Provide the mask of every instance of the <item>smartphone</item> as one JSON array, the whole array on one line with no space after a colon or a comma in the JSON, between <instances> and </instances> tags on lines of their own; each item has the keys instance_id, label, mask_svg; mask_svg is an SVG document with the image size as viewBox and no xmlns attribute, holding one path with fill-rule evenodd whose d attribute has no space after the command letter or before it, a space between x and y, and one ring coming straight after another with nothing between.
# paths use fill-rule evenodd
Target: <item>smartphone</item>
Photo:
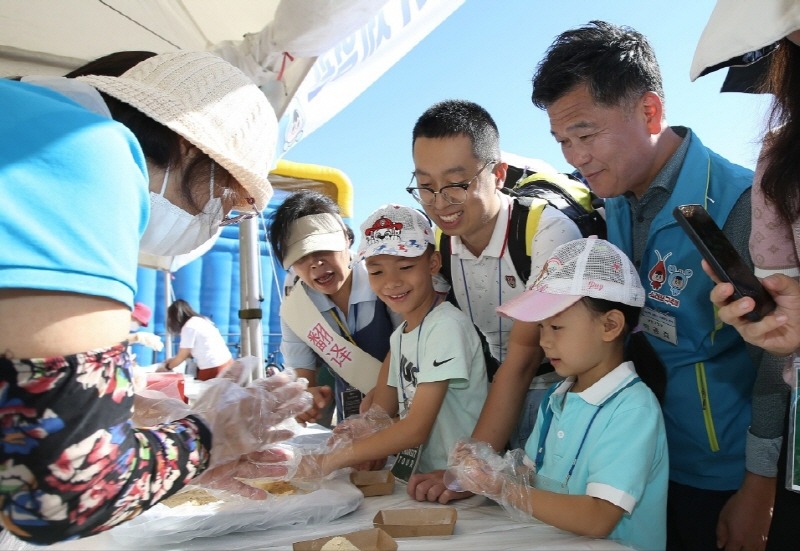
<instances>
[{"instance_id":1,"label":"smartphone","mask_svg":"<svg viewBox=\"0 0 800 551\"><path fill-rule=\"evenodd\" d=\"M720 280L731 283L734 288L734 298L738 299L747 296L755 300L756 307L744 317L751 321L758 321L776 308L775 302L723 233L702 205L696 204L678 205L673 211L673 215L679 224L689 237Z\"/></svg>"}]
</instances>

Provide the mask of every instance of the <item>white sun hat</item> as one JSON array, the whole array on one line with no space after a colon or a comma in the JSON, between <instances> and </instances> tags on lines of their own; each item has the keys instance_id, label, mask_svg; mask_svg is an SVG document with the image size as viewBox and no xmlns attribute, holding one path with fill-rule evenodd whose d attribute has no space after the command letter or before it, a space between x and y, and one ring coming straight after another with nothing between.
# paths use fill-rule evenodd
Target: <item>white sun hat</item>
<instances>
[{"instance_id":1,"label":"white sun hat","mask_svg":"<svg viewBox=\"0 0 800 551\"><path fill-rule=\"evenodd\" d=\"M499 315L526 322L537 322L557 315L586 296L639 307L644 305L645 295L638 273L629 258L619 249L607 241L593 237L566 242L555 249L535 281L525 292L497 308Z\"/></svg>"},{"instance_id":2,"label":"white sun hat","mask_svg":"<svg viewBox=\"0 0 800 551\"><path fill-rule=\"evenodd\" d=\"M218 56L209 52L181 51L157 55L141 62L118 77L91 75L77 78L105 93L128 104L181 135L228 171L254 199L256 209L262 211L272 194L272 188L268 180L277 139L277 120L272 106L256 85L240 70ZM241 201L234 206L238 209L251 209L249 202Z\"/></svg>"},{"instance_id":3,"label":"white sun hat","mask_svg":"<svg viewBox=\"0 0 800 551\"><path fill-rule=\"evenodd\" d=\"M690 77L692 81L732 59L763 48L776 42L800 28L800 3L796 0L718 0L714 9L699 40L690 69Z\"/></svg>"},{"instance_id":4,"label":"white sun hat","mask_svg":"<svg viewBox=\"0 0 800 551\"><path fill-rule=\"evenodd\" d=\"M346 250L349 246L349 241L345 231L344 223L338 214L322 213L300 217L290 225L285 254L283 260L283 267L287 270L296 262L310 253L322 251L331 251L338 252Z\"/></svg>"}]
</instances>

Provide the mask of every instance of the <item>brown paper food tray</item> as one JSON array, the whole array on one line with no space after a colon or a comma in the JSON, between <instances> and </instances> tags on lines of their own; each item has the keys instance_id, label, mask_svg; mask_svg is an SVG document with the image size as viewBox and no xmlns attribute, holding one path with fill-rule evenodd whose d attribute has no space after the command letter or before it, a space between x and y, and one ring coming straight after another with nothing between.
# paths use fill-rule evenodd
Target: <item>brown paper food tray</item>
<instances>
[{"instance_id":1,"label":"brown paper food tray","mask_svg":"<svg viewBox=\"0 0 800 551\"><path fill-rule=\"evenodd\" d=\"M408 537L452 535L457 518L456 509L451 507L441 508L424 507L409 509L390 509L378 511L373 520L374 526L382 529L394 537Z\"/></svg>"},{"instance_id":2,"label":"brown paper food tray","mask_svg":"<svg viewBox=\"0 0 800 551\"><path fill-rule=\"evenodd\" d=\"M396 551L398 547L396 542L390 535L380 528L375 528L367 530L363 530L339 535L347 539L361 551ZM318 551L330 540L337 536L329 536L312 540L300 541L293 544L293 551Z\"/></svg>"},{"instance_id":3,"label":"brown paper food tray","mask_svg":"<svg viewBox=\"0 0 800 551\"><path fill-rule=\"evenodd\" d=\"M380 471L356 471L350 474L351 482L362 492L365 497L388 495L392 494L394 490L395 478L391 471L386 470Z\"/></svg>"}]
</instances>

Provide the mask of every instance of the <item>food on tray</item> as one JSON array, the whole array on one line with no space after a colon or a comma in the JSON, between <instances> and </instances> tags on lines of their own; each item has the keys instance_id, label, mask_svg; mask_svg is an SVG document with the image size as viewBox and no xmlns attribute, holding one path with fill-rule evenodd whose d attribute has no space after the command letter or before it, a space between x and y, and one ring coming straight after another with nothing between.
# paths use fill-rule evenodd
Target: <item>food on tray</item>
<instances>
[{"instance_id":1,"label":"food on tray","mask_svg":"<svg viewBox=\"0 0 800 551\"><path fill-rule=\"evenodd\" d=\"M187 503L191 505L198 506L204 505L222 500L214 496L202 488L188 488L190 489L183 490L161 501L165 505L173 508Z\"/></svg>"},{"instance_id":2,"label":"food on tray","mask_svg":"<svg viewBox=\"0 0 800 551\"><path fill-rule=\"evenodd\" d=\"M299 488L290 482L281 480L277 480L269 478L241 478L237 477L236 479L243 483L262 490L274 495L293 495L300 492Z\"/></svg>"},{"instance_id":3,"label":"food on tray","mask_svg":"<svg viewBox=\"0 0 800 551\"><path fill-rule=\"evenodd\" d=\"M320 551L359 551L359 548L354 545L345 537L338 536L331 539L323 545L320 549Z\"/></svg>"}]
</instances>

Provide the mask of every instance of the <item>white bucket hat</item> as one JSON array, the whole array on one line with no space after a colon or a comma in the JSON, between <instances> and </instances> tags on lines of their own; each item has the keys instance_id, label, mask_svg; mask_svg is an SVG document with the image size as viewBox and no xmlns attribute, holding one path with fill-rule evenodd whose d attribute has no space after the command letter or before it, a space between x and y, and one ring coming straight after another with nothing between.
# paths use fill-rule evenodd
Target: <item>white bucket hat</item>
<instances>
[{"instance_id":1,"label":"white bucket hat","mask_svg":"<svg viewBox=\"0 0 800 551\"><path fill-rule=\"evenodd\" d=\"M272 194L272 188L268 180L268 173L271 167L277 139L277 121L273 108L263 93L244 73L218 56L209 52L178 51L154 56L138 64L118 77L91 75L77 78L129 105L178 133L209 156L231 174L255 200L255 208L262 211ZM250 210L249 202L239 202L234 208Z\"/></svg>"},{"instance_id":2,"label":"white bucket hat","mask_svg":"<svg viewBox=\"0 0 800 551\"><path fill-rule=\"evenodd\" d=\"M629 258L619 249L607 241L593 237L570 241L559 246L553 252L535 281L525 292L497 308L498 314L517 320L528 322L538 322L558 314L585 297L591 297L642 308L645 301L645 295L638 273Z\"/></svg>"},{"instance_id":3,"label":"white bucket hat","mask_svg":"<svg viewBox=\"0 0 800 551\"><path fill-rule=\"evenodd\" d=\"M776 42L800 28L800 3L796 0L718 0L718 1L699 40L691 66L690 77L693 81L709 70L732 59L757 50Z\"/></svg>"}]
</instances>

